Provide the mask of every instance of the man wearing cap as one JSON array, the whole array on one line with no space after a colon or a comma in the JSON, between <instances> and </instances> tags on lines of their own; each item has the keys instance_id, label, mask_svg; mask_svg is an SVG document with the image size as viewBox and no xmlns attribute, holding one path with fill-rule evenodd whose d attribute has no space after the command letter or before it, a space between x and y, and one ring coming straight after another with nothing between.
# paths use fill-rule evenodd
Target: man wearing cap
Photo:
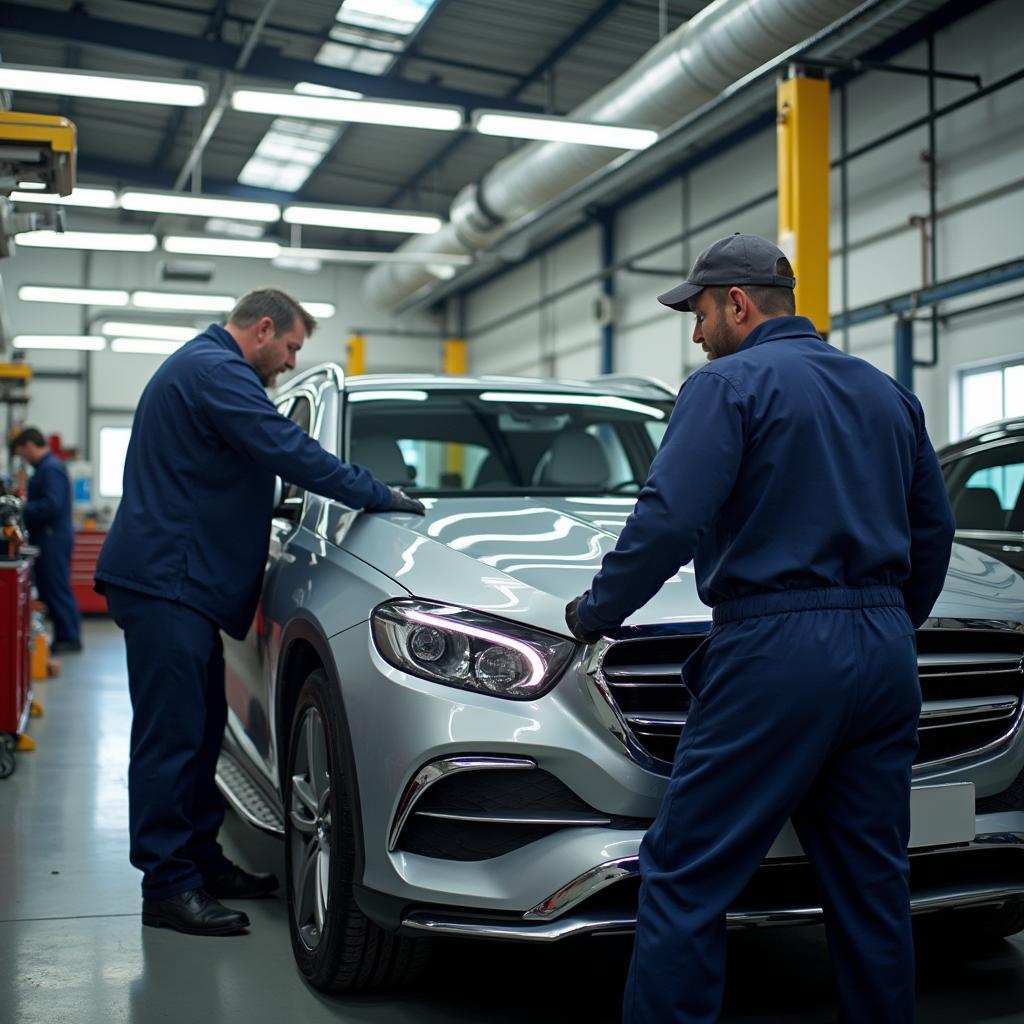
<instances>
[{"instance_id":1,"label":"man wearing cap","mask_svg":"<svg viewBox=\"0 0 1024 1024\"><path fill-rule=\"evenodd\" d=\"M748 883L787 820L791 819L817 876L844 1020L911 1024L914 1012L914 965L908 887L910 777L920 709L914 630L925 621L943 585L955 527L918 398L874 367L826 344L807 319L793 315L795 278L782 250L761 238L737 234L714 243L698 257L686 282L660 297L661 303L697 316L692 340L707 352L708 363L686 379L635 509L587 592L567 606L566 619L576 638L592 643L644 605L681 566L693 560L700 597L713 608L714 629L682 669L692 702L661 809L640 847L641 886L635 946L624 1002L624 1019L633 1024L693 1024L718 1020L724 986L726 911Z\"/></svg>"}]
</instances>

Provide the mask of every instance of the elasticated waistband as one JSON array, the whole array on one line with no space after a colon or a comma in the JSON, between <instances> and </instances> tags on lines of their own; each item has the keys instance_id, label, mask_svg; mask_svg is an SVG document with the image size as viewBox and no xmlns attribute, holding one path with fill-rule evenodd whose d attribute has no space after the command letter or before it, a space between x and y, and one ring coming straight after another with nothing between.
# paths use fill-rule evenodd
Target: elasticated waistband
<instances>
[{"instance_id":1,"label":"elasticated waistband","mask_svg":"<svg viewBox=\"0 0 1024 1024\"><path fill-rule=\"evenodd\" d=\"M721 602L713 608L713 621L715 625L757 617L792 612L838 609L858 609L876 607L904 607L903 595L899 587L883 586L851 588L833 587L809 589L796 589L762 593Z\"/></svg>"}]
</instances>

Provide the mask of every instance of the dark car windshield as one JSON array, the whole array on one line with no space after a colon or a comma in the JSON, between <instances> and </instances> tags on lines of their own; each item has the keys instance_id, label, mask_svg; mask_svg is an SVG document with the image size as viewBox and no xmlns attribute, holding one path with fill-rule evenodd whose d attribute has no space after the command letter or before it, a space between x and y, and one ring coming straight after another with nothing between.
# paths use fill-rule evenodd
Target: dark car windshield
<instances>
[{"instance_id":1,"label":"dark car windshield","mask_svg":"<svg viewBox=\"0 0 1024 1024\"><path fill-rule=\"evenodd\" d=\"M642 485L667 424L673 402L615 395L504 390L352 390L346 397L348 460L369 467L380 479L428 495L569 494L636 494Z\"/></svg>"}]
</instances>

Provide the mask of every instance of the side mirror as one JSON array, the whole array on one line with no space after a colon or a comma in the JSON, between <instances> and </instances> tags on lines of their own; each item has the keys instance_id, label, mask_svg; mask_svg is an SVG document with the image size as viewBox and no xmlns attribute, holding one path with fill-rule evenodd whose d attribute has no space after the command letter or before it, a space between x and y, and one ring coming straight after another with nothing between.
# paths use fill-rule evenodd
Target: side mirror
<instances>
[{"instance_id":1,"label":"side mirror","mask_svg":"<svg viewBox=\"0 0 1024 1024\"><path fill-rule=\"evenodd\" d=\"M297 494L289 494L287 489L281 477L275 475L273 517L282 518L298 522L301 516L304 504L304 498L301 492Z\"/></svg>"}]
</instances>

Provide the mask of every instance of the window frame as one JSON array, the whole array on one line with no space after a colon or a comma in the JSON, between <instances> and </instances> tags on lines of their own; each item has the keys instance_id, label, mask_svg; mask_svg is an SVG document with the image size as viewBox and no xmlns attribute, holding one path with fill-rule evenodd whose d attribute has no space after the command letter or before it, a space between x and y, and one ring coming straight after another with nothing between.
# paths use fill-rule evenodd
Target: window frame
<instances>
[{"instance_id":1,"label":"window frame","mask_svg":"<svg viewBox=\"0 0 1024 1024\"><path fill-rule=\"evenodd\" d=\"M1006 409L1006 371L1015 367L1024 367L1024 358L1016 355L1001 359L959 368L956 372L956 413L958 437L964 438L984 427L988 423L993 423L1009 417ZM996 372L1000 373L1001 399L999 414L992 417L992 419L967 429L965 426L964 411L965 413L964 386L968 378Z\"/></svg>"}]
</instances>

